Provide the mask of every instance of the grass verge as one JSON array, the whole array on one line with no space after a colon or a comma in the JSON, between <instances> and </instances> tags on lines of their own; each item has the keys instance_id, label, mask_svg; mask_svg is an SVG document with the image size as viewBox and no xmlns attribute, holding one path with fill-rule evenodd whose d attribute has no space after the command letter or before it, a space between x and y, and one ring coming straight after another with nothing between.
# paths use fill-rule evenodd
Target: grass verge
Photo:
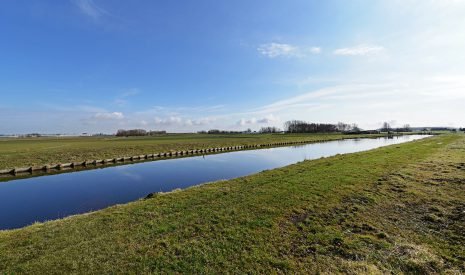
<instances>
[{"instance_id":1,"label":"grass verge","mask_svg":"<svg viewBox=\"0 0 465 275\"><path fill-rule=\"evenodd\" d=\"M0 271L8 273L128 273L265 273L368 272L372 273L395 272L429 273L465 271L465 243L465 135L444 135L409 143L391 146L370 151L304 162L238 179L207 184L182 191L156 195L149 199L112 207L96 212L10 231L0 231Z\"/></svg>"}]
</instances>

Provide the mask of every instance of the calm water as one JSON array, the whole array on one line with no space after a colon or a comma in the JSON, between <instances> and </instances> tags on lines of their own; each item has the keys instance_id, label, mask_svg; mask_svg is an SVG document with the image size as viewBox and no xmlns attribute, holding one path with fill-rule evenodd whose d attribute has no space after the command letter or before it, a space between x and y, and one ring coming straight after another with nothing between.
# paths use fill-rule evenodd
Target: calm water
<instances>
[{"instance_id":1,"label":"calm water","mask_svg":"<svg viewBox=\"0 0 465 275\"><path fill-rule=\"evenodd\" d=\"M177 159L171 159L112 167L100 169L0 182L0 229L9 229L22 227L31 224L36 221L45 221L104 208L111 205L129 202L144 197L149 193L161 191L170 191L177 188L184 188L202 183L224 179L229 179L256 173L260 171L284 166L308 159L313 159L330 156L337 154L357 152L388 145L406 142L427 137L423 135L412 135L392 138L364 139L335 141L298 146L242 151Z\"/></svg>"}]
</instances>

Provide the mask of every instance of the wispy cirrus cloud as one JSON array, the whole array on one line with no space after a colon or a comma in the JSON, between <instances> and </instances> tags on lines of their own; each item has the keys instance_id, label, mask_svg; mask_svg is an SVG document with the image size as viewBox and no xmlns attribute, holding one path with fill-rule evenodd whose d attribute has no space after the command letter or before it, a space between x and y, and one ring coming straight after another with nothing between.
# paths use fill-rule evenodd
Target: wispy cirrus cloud
<instances>
[{"instance_id":1,"label":"wispy cirrus cloud","mask_svg":"<svg viewBox=\"0 0 465 275\"><path fill-rule=\"evenodd\" d=\"M362 44L352 47L335 49L333 53L336 55L347 56L359 56L376 55L386 50L383 46L377 45L363 44Z\"/></svg>"},{"instance_id":2,"label":"wispy cirrus cloud","mask_svg":"<svg viewBox=\"0 0 465 275\"><path fill-rule=\"evenodd\" d=\"M368 79L357 81L347 84L343 80L341 83L280 100L253 110L256 114L263 113L275 113L284 120L299 119L314 121L336 122L342 120L348 122L355 122L363 128L368 129L380 127L380 121L397 120L400 124L407 123L418 126L426 125L449 126L462 126L463 122L459 119L463 111L461 104L465 98L465 77L461 75L407 75L401 74L384 78ZM430 110L436 110L433 116Z\"/></svg>"},{"instance_id":3,"label":"wispy cirrus cloud","mask_svg":"<svg viewBox=\"0 0 465 275\"><path fill-rule=\"evenodd\" d=\"M87 128L92 126L99 127L103 127L102 132L108 129L103 129L104 128L108 127L113 128L126 123L126 116L121 112L109 112L105 111L103 112L98 112L91 114L87 114L87 116L88 117L84 116L80 119L80 122Z\"/></svg>"},{"instance_id":4,"label":"wispy cirrus cloud","mask_svg":"<svg viewBox=\"0 0 465 275\"><path fill-rule=\"evenodd\" d=\"M119 120L124 119L124 114L121 112L98 112L92 116L93 119L100 120Z\"/></svg>"},{"instance_id":5,"label":"wispy cirrus cloud","mask_svg":"<svg viewBox=\"0 0 465 275\"><path fill-rule=\"evenodd\" d=\"M127 104L128 102L128 98L135 96L139 94L139 90L135 88L131 88L133 89L130 89L117 96L113 102L115 105L119 106L123 106Z\"/></svg>"},{"instance_id":6,"label":"wispy cirrus cloud","mask_svg":"<svg viewBox=\"0 0 465 275\"><path fill-rule=\"evenodd\" d=\"M177 116L186 113L198 115L204 115L207 113L215 113L219 112L224 111L226 105L213 105L211 106L154 106L150 109L136 112L137 115L148 116L146 115L167 116Z\"/></svg>"},{"instance_id":7,"label":"wispy cirrus cloud","mask_svg":"<svg viewBox=\"0 0 465 275\"><path fill-rule=\"evenodd\" d=\"M272 42L272 43L261 44L257 49L260 54L269 58L284 57L304 57L310 54L320 54L322 50L320 47L301 47L289 44Z\"/></svg>"},{"instance_id":8,"label":"wispy cirrus cloud","mask_svg":"<svg viewBox=\"0 0 465 275\"><path fill-rule=\"evenodd\" d=\"M258 52L263 55L270 58L273 58L281 56L297 56L299 53L298 48L294 46L289 44L273 43L266 43L268 44L263 44L258 47Z\"/></svg>"},{"instance_id":9,"label":"wispy cirrus cloud","mask_svg":"<svg viewBox=\"0 0 465 275\"><path fill-rule=\"evenodd\" d=\"M100 7L96 4L95 4L94 0L73 0L74 4L79 8L80 12L94 19L94 20L100 18L101 16L109 14L106 10Z\"/></svg>"}]
</instances>

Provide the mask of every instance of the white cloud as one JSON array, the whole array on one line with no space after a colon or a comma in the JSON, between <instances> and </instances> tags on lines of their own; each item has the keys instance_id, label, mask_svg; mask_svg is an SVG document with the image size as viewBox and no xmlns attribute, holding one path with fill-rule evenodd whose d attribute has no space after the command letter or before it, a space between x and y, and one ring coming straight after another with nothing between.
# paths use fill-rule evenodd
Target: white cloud
<instances>
[{"instance_id":1,"label":"white cloud","mask_svg":"<svg viewBox=\"0 0 465 275\"><path fill-rule=\"evenodd\" d=\"M320 47L312 47L308 50L313 54L320 54L322 50L321 49Z\"/></svg>"},{"instance_id":2,"label":"white cloud","mask_svg":"<svg viewBox=\"0 0 465 275\"><path fill-rule=\"evenodd\" d=\"M154 120L154 124L159 127L169 127L176 126L181 127L198 126L202 126L210 124L216 120L215 118L208 118L210 117L201 118L197 119L185 118L178 116L170 116L168 117L155 117Z\"/></svg>"},{"instance_id":3,"label":"white cloud","mask_svg":"<svg viewBox=\"0 0 465 275\"><path fill-rule=\"evenodd\" d=\"M280 121L280 119L276 117L272 114L269 115L261 119L259 119L258 118L257 123L266 124L274 123Z\"/></svg>"},{"instance_id":4,"label":"white cloud","mask_svg":"<svg viewBox=\"0 0 465 275\"><path fill-rule=\"evenodd\" d=\"M99 132L107 131L109 129L116 128L122 126L126 123L125 115L121 112L108 112L99 112L95 113L89 117L82 117L80 120L83 126L85 126L84 132L89 132L91 128L95 129ZM61 115L65 116L73 113L66 112ZM76 129L75 125L73 128Z\"/></svg>"},{"instance_id":5,"label":"white cloud","mask_svg":"<svg viewBox=\"0 0 465 275\"><path fill-rule=\"evenodd\" d=\"M271 43L267 43L269 44L263 44L257 49L261 54L270 58L273 58L281 56L296 56L300 53L299 52L298 48L289 44Z\"/></svg>"},{"instance_id":6,"label":"white cloud","mask_svg":"<svg viewBox=\"0 0 465 275\"><path fill-rule=\"evenodd\" d=\"M274 123L279 121L279 118L276 117L272 114L268 115L268 116L258 119L254 117L249 119L246 119L242 118L238 121L237 121L236 125L241 126L251 125L262 124L267 124Z\"/></svg>"},{"instance_id":7,"label":"white cloud","mask_svg":"<svg viewBox=\"0 0 465 275\"><path fill-rule=\"evenodd\" d=\"M218 118L211 117L208 117L204 118L196 119L192 120L192 125L199 126L208 125L218 120L216 119Z\"/></svg>"},{"instance_id":8,"label":"white cloud","mask_svg":"<svg viewBox=\"0 0 465 275\"><path fill-rule=\"evenodd\" d=\"M384 51L386 49L384 47L377 45L362 44L354 47L336 49L333 53L336 55L351 56L362 56L373 55L378 54Z\"/></svg>"},{"instance_id":9,"label":"white cloud","mask_svg":"<svg viewBox=\"0 0 465 275\"><path fill-rule=\"evenodd\" d=\"M170 125L181 124L182 120L180 117L179 117L172 116L167 118L163 118L155 117L154 120L155 124L158 125Z\"/></svg>"},{"instance_id":10,"label":"white cloud","mask_svg":"<svg viewBox=\"0 0 465 275\"><path fill-rule=\"evenodd\" d=\"M256 118L247 119L241 118L236 124L240 126L243 126L256 124L257 121Z\"/></svg>"},{"instance_id":11,"label":"white cloud","mask_svg":"<svg viewBox=\"0 0 465 275\"><path fill-rule=\"evenodd\" d=\"M276 43L272 42L274 43L269 43L260 45L257 50L261 54L269 58L284 57L304 57L310 54L317 54L321 53L321 48L317 47L303 48L289 44L280 43Z\"/></svg>"},{"instance_id":12,"label":"white cloud","mask_svg":"<svg viewBox=\"0 0 465 275\"><path fill-rule=\"evenodd\" d=\"M103 15L108 14L108 12L102 8L96 5L93 0L75 0L74 2L81 12L86 15L94 19L97 19Z\"/></svg>"},{"instance_id":13,"label":"white cloud","mask_svg":"<svg viewBox=\"0 0 465 275\"><path fill-rule=\"evenodd\" d=\"M124 119L124 117L123 113L119 112L102 112L94 114L92 118L96 119L97 120L119 120Z\"/></svg>"}]
</instances>

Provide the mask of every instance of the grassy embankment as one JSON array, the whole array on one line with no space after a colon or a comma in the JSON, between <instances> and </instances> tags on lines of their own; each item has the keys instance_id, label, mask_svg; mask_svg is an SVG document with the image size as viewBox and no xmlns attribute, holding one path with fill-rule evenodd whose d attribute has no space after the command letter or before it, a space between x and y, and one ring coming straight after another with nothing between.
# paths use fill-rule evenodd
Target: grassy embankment
<instances>
[{"instance_id":1,"label":"grassy embankment","mask_svg":"<svg viewBox=\"0 0 465 275\"><path fill-rule=\"evenodd\" d=\"M370 151L304 162L238 179L207 184L182 191L156 195L152 198L110 208L93 213L32 226L17 230L0 232L0 271L8 273L58 273L81 272L105 273L128 272L242 273L299 272L406 272L429 273L465 270L465 135L443 135L415 142L391 146Z\"/></svg>"},{"instance_id":2,"label":"grassy embankment","mask_svg":"<svg viewBox=\"0 0 465 275\"><path fill-rule=\"evenodd\" d=\"M20 138L0 139L0 169L10 169L18 167L23 167L101 159L105 159L128 156L174 151L243 145L249 145L282 142L301 141L307 142L359 137L374 137L378 135L356 135L358 136L335 134L252 134L217 135L195 134L170 134L154 137L131 137L127 138L121 137L85 137L63 138Z\"/></svg>"}]
</instances>

